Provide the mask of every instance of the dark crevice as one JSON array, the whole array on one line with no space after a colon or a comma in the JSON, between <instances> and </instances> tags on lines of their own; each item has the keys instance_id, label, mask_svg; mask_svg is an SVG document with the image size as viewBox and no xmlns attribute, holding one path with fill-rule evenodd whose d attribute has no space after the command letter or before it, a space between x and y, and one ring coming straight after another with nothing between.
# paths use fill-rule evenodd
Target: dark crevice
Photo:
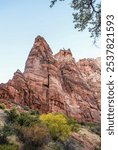
<instances>
[{"instance_id":1,"label":"dark crevice","mask_svg":"<svg viewBox=\"0 0 118 150\"><path fill-rule=\"evenodd\" d=\"M49 110L49 93L50 79L50 74L49 69L50 61L48 57L48 55L46 55L48 65L47 68L47 73L48 73L47 77L48 81L47 82L47 86L46 84L44 85L46 88L46 100L45 107L46 105L45 109L47 113Z\"/></svg>"}]
</instances>

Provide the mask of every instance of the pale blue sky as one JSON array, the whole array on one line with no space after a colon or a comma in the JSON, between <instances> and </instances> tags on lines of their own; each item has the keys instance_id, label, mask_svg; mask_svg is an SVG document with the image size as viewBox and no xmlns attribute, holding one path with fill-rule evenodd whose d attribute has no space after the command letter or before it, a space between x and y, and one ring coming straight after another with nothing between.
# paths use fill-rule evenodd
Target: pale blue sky
<instances>
[{"instance_id":1,"label":"pale blue sky","mask_svg":"<svg viewBox=\"0 0 118 150\"><path fill-rule=\"evenodd\" d=\"M73 10L69 6L71 0L63 2L59 2L52 8L49 7L50 3L50 0L0 0L0 82L6 82L12 78L13 74L17 69L24 70L25 62L30 51L33 45L34 40L37 35L40 35L44 37L50 46L53 52L54 53L58 52L60 48L66 48L64 49L70 48L77 62L81 58L89 58L96 57L100 56L100 48L96 48L92 43L92 39L90 39L88 31L81 32L81 33L74 29L74 24L71 22L73 21L72 14ZM100 42L98 42L99 47L100 46Z\"/></svg>"}]
</instances>

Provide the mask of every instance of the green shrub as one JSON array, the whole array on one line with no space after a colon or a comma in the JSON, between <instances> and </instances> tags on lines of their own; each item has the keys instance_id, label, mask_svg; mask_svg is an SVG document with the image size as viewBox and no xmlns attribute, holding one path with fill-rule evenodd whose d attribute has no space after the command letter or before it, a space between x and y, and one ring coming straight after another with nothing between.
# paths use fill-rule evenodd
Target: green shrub
<instances>
[{"instance_id":1,"label":"green shrub","mask_svg":"<svg viewBox=\"0 0 118 150\"><path fill-rule=\"evenodd\" d=\"M39 115L41 113L37 110L35 110L31 109L30 111L30 115Z\"/></svg>"},{"instance_id":2,"label":"green shrub","mask_svg":"<svg viewBox=\"0 0 118 150\"><path fill-rule=\"evenodd\" d=\"M18 118L19 114L17 112L15 108L11 109L10 111L6 111L6 112L8 116L8 120L13 123L14 122L16 122Z\"/></svg>"},{"instance_id":3,"label":"green shrub","mask_svg":"<svg viewBox=\"0 0 118 150\"><path fill-rule=\"evenodd\" d=\"M37 117L35 116L33 116L27 113L24 113L20 114L20 115L17 120L17 123L21 126L30 126L38 122L39 121Z\"/></svg>"},{"instance_id":4,"label":"green shrub","mask_svg":"<svg viewBox=\"0 0 118 150\"><path fill-rule=\"evenodd\" d=\"M11 125L7 124L9 125L5 125L0 131L0 144L4 144L8 143L7 137L12 135L16 134L14 127L10 124Z\"/></svg>"},{"instance_id":5,"label":"green shrub","mask_svg":"<svg viewBox=\"0 0 118 150\"><path fill-rule=\"evenodd\" d=\"M2 136L6 137L15 133L15 131L12 125L11 124L9 125L10 124L6 125L0 130L0 136Z\"/></svg>"},{"instance_id":6,"label":"green shrub","mask_svg":"<svg viewBox=\"0 0 118 150\"><path fill-rule=\"evenodd\" d=\"M3 109L3 111L6 107L4 103L1 103L0 105L0 109Z\"/></svg>"},{"instance_id":7,"label":"green shrub","mask_svg":"<svg viewBox=\"0 0 118 150\"><path fill-rule=\"evenodd\" d=\"M1 145L0 146L0 150L18 150L19 149L17 145L4 144L3 144Z\"/></svg>"},{"instance_id":8,"label":"green shrub","mask_svg":"<svg viewBox=\"0 0 118 150\"><path fill-rule=\"evenodd\" d=\"M75 132L79 132L80 130L80 125L77 120L71 117L67 117L68 123L71 127L71 130Z\"/></svg>"},{"instance_id":9,"label":"green shrub","mask_svg":"<svg viewBox=\"0 0 118 150\"><path fill-rule=\"evenodd\" d=\"M65 115L59 114L54 114L51 113L47 114L42 114L39 119L44 123L46 124L49 130L51 135L54 140L59 140L64 141L68 139L70 135L71 131L71 128L68 124L67 119L63 116Z\"/></svg>"}]
</instances>

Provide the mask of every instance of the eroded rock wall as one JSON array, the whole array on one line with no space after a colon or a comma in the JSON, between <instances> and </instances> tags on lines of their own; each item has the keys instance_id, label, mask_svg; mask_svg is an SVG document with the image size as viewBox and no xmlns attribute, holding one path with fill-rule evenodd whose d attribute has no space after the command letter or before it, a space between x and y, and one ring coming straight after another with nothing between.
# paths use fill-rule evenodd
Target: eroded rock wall
<instances>
[{"instance_id":1,"label":"eroded rock wall","mask_svg":"<svg viewBox=\"0 0 118 150\"><path fill-rule=\"evenodd\" d=\"M43 37L39 36L35 39L34 44L30 52L26 62L23 74L19 69L14 74L13 79L8 81L8 83L4 84L0 84L0 99L5 99L9 101L14 101L15 103L25 105L35 109L35 108L39 109L42 113L53 112L61 112L65 113L70 116L76 117L79 121L85 121L100 122L100 75L101 71L100 64L100 58L94 59L81 59L77 63L73 57L70 49L66 50L61 50L56 54L54 56L49 46Z\"/></svg>"}]
</instances>

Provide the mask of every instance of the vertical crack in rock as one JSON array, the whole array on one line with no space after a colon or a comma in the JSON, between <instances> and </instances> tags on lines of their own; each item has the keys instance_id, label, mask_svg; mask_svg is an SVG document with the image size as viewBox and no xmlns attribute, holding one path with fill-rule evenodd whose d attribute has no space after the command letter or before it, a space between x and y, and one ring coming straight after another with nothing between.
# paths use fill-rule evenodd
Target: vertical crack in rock
<instances>
[{"instance_id":1,"label":"vertical crack in rock","mask_svg":"<svg viewBox=\"0 0 118 150\"><path fill-rule=\"evenodd\" d=\"M70 49L66 50L64 49L59 51L57 54L53 55L52 51L47 43L43 37L39 36L35 39L32 49L29 54L26 62L23 74L19 69L15 72L12 80L10 80L5 84L0 84L0 102L6 100L9 102L14 102L19 105L29 106L31 108L35 109L39 109L41 113L56 112L61 112L65 113L69 116L74 117L80 121L84 122L85 121L100 122L100 111L101 105L100 98L101 100L100 91L100 85L101 87L100 78L101 71L100 64L100 58L92 59L81 59L77 63L73 57ZM78 54L79 56L79 51Z\"/></svg>"}]
</instances>

